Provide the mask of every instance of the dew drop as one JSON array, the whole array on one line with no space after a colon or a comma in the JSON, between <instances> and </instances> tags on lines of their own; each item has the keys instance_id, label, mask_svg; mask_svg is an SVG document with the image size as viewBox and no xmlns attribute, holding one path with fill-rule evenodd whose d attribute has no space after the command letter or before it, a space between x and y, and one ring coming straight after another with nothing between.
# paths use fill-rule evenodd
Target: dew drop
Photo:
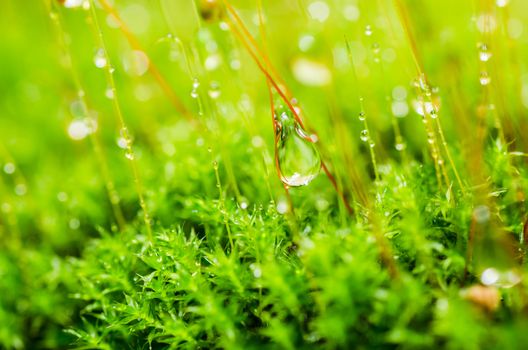
<instances>
[{"instance_id":1,"label":"dew drop","mask_svg":"<svg viewBox=\"0 0 528 350\"><path fill-rule=\"evenodd\" d=\"M97 68L102 68L106 67L107 63L108 63L105 51L105 50L101 48L97 50L95 55L94 58L94 63Z\"/></svg>"},{"instance_id":2,"label":"dew drop","mask_svg":"<svg viewBox=\"0 0 528 350\"><path fill-rule=\"evenodd\" d=\"M123 137L120 137L117 139L117 143L118 147L122 149L126 149L128 144L127 140Z\"/></svg>"},{"instance_id":3,"label":"dew drop","mask_svg":"<svg viewBox=\"0 0 528 350\"><path fill-rule=\"evenodd\" d=\"M476 207L475 207L473 211L473 218L474 216L476 222L480 224L483 224L489 221L491 214L488 206L484 205L480 205Z\"/></svg>"},{"instance_id":4,"label":"dew drop","mask_svg":"<svg viewBox=\"0 0 528 350\"><path fill-rule=\"evenodd\" d=\"M481 277L481 282L485 285L490 286L494 286L504 288L510 288L517 284L521 281L521 277L517 272L512 269L508 270L500 270L494 267L489 267L482 272Z\"/></svg>"},{"instance_id":5,"label":"dew drop","mask_svg":"<svg viewBox=\"0 0 528 350\"><path fill-rule=\"evenodd\" d=\"M358 20L360 16L360 12L358 8L358 7L353 4L348 4L343 10L343 15L346 20L354 22Z\"/></svg>"},{"instance_id":6,"label":"dew drop","mask_svg":"<svg viewBox=\"0 0 528 350\"><path fill-rule=\"evenodd\" d=\"M435 98L435 100L431 101L424 101L421 97L421 95L418 99L414 99L412 102L412 106L416 113L417 113L422 116L426 116L426 113L432 116L434 113L435 115L438 113L439 105L439 100Z\"/></svg>"},{"instance_id":7,"label":"dew drop","mask_svg":"<svg viewBox=\"0 0 528 350\"><path fill-rule=\"evenodd\" d=\"M115 93L113 89L113 88L110 87L106 89L105 94L106 98L111 99L109 100L113 100L115 97Z\"/></svg>"},{"instance_id":8,"label":"dew drop","mask_svg":"<svg viewBox=\"0 0 528 350\"><path fill-rule=\"evenodd\" d=\"M395 149L398 151L402 151L406 148L406 144L404 143L396 143L395 145Z\"/></svg>"},{"instance_id":9,"label":"dew drop","mask_svg":"<svg viewBox=\"0 0 528 350\"><path fill-rule=\"evenodd\" d=\"M479 60L483 62L486 62L491 58L492 54L487 45L482 43L482 44L479 45Z\"/></svg>"},{"instance_id":10,"label":"dew drop","mask_svg":"<svg viewBox=\"0 0 528 350\"><path fill-rule=\"evenodd\" d=\"M208 94L212 99L216 99L220 96L221 92L219 83L215 81L211 82L209 87Z\"/></svg>"},{"instance_id":11,"label":"dew drop","mask_svg":"<svg viewBox=\"0 0 528 350\"><path fill-rule=\"evenodd\" d=\"M68 200L68 196L67 193L63 192L59 192L57 195L57 199L61 202L65 202Z\"/></svg>"},{"instance_id":12,"label":"dew drop","mask_svg":"<svg viewBox=\"0 0 528 350\"><path fill-rule=\"evenodd\" d=\"M481 85L485 86L489 84L491 80L491 79L487 72L485 71L484 71L480 73L480 75L479 80Z\"/></svg>"},{"instance_id":13,"label":"dew drop","mask_svg":"<svg viewBox=\"0 0 528 350\"><path fill-rule=\"evenodd\" d=\"M134 160L135 158L135 156L132 150L126 150L125 155L126 158L130 160Z\"/></svg>"},{"instance_id":14,"label":"dew drop","mask_svg":"<svg viewBox=\"0 0 528 350\"><path fill-rule=\"evenodd\" d=\"M379 43L376 42L372 44L372 51L374 55L378 55L380 52L380 47Z\"/></svg>"},{"instance_id":15,"label":"dew drop","mask_svg":"<svg viewBox=\"0 0 528 350\"><path fill-rule=\"evenodd\" d=\"M121 138L123 138L127 144L131 143L132 137L127 127L126 126L122 128L121 127L120 134Z\"/></svg>"},{"instance_id":16,"label":"dew drop","mask_svg":"<svg viewBox=\"0 0 528 350\"><path fill-rule=\"evenodd\" d=\"M276 139L276 157L282 182L288 186L295 187L307 185L318 175L321 167L321 161L319 153L315 146L313 138L306 133L295 119L291 111L282 107L275 109Z\"/></svg>"},{"instance_id":17,"label":"dew drop","mask_svg":"<svg viewBox=\"0 0 528 350\"><path fill-rule=\"evenodd\" d=\"M65 1L61 1L64 7L69 8L74 8L81 7L83 4L84 0L63 0Z\"/></svg>"},{"instance_id":18,"label":"dew drop","mask_svg":"<svg viewBox=\"0 0 528 350\"><path fill-rule=\"evenodd\" d=\"M315 42L315 37L312 35L304 35L299 38L298 45L300 51L305 52L312 48L312 47Z\"/></svg>"},{"instance_id":19,"label":"dew drop","mask_svg":"<svg viewBox=\"0 0 528 350\"><path fill-rule=\"evenodd\" d=\"M6 163L3 168L4 172L9 175L14 173L16 169L16 166L12 163Z\"/></svg>"},{"instance_id":20,"label":"dew drop","mask_svg":"<svg viewBox=\"0 0 528 350\"><path fill-rule=\"evenodd\" d=\"M15 187L15 194L19 196L23 196L24 195L27 193L27 188L25 184L17 184Z\"/></svg>"},{"instance_id":21,"label":"dew drop","mask_svg":"<svg viewBox=\"0 0 528 350\"><path fill-rule=\"evenodd\" d=\"M198 78L194 78L192 86L192 89L190 94L193 99L197 99L199 96L198 89L200 85Z\"/></svg>"},{"instance_id":22,"label":"dew drop","mask_svg":"<svg viewBox=\"0 0 528 350\"><path fill-rule=\"evenodd\" d=\"M330 14L330 9L327 3L323 1L316 1L311 3L308 7L308 11L311 18L322 23L323 22L325 22L328 18Z\"/></svg>"},{"instance_id":23,"label":"dew drop","mask_svg":"<svg viewBox=\"0 0 528 350\"><path fill-rule=\"evenodd\" d=\"M77 141L83 139L95 131L96 127L95 121L90 118L83 119L76 119L71 122L68 127L68 134L70 138Z\"/></svg>"},{"instance_id":24,"label":"dew drop","mask_svg":"<svg viewBox=\"0 0 528 350\"><path fill-rule=\"evenodd\" d=\"M73 218L69 220L69 225L70 229L75 230L79 229L80 225L80 223L79 219L75 218Z\"/></svg>"},{"instance_id":25,"label":"dew drop","mask_svg":"<svg viewBox=\"0 0 528 350\"><path fill-rule=\"evenodd\" d=\"M438 114L435 108L432 108L430 111L430 116L432 119L436 119L438 116Z\"/></svg>"},{"instance_id":26,"label":"dew drop","mask_svg":"<svg viewBox=\"0 0 528 350\"><path fill-rule=\"evenodd\" d=\"M293 60L291 65L293 74L297 81L309 86L324 86L329 84L332 80L332 73L330 69L324 62L311 59L304 57L298 57Z\"/></svg>"},{"instance_id":27,"label":"dew drop","mask_svg":"<svg viewBox=\"0 0 528 350\"><path fill-rule=\"evenodd\" d=\"M147 55L142 51L138 50L134 50L127 54L123 58L123 66L126 73L132 76L141 76L145 74L148 70L150 65L150 61Z\"/></svg>"},{"instance_id":28,"label":"dew drop","mask_svg":"<svg viewBox=\"0 0 528 350\"><path fill-rule=\"evenodd\" d=\"M287 202L285 201L287 200L279 200L276 206L277 211L281 214L284 214L288 212L288 207L289 207Z\"/></svg>"},{"instance_id":29,"label":"dew drop","mask_svg":"<svg viewBox=\"0 0 528 350\"><path fill-rule=\"evenodd\" d=\"M409 107L406 101L394 101L391 106L391 110L394 116L400 118L402 118L408 115L409 111Z\"/></svg>"},{"instance_id":30,"label":"dew drop","mask_svg":"<svg viewBox=\"0 0 528 350\"><path fill-rule=\"evenodd\" d=\"M212 71L218 68L220 65L222 61L222 59L220 55L216 53L210 55L205 59L204 64L204 66L208 71Z\"/></svg>"},{"instance_id":31,"label":"dew drop","mask_svg":"<svg viewBox=\"0 0 528 350\"><path fill-rule=\"evenodd\" d=\"M366 142L369 140L369 134L368 129L367 131L366 129L361 131L360 136L361 141Z\"/></svg>"},{"instance_id":32,"label":"dew drop","mask_svg":"<svg viewBox=\"0 0 528 350\"><path fill-rule=\"evenodd\" d=\"M365 30L364 32L366 36L371 36L373 32L372 33L372 29L371 25L366 25Z\"/></svg>"},{"instance_id":33,"label":"dew drop","mask_svg":"<svg viewBox=\"0 0 528 350\"><path fill-rule=\"evenodd\" d=\"M362 110L358 115L358 119L361 121L365 121L365 114Z\"/></svg>"}]
</instances>

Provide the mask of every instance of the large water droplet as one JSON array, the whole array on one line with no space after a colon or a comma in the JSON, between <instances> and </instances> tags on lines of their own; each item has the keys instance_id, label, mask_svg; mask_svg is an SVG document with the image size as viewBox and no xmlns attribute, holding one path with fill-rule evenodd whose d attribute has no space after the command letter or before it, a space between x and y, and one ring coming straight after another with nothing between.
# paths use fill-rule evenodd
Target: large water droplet
<instances>
[{"instance_id":1,"label":"large water droplet","mask_svg":"<svg viewBox=\"0 0 528 350\"><path fill-rule=\"evenodd\" d=\"M319 173L321 166L321 159L319 153L315 147L313 138L306 133L295 119L292 112L285 108L281 107L276 109L275 113L276 133L276 157L282 182L288 186L293 187L308 185Z\"/></svg>"}]
</instances>

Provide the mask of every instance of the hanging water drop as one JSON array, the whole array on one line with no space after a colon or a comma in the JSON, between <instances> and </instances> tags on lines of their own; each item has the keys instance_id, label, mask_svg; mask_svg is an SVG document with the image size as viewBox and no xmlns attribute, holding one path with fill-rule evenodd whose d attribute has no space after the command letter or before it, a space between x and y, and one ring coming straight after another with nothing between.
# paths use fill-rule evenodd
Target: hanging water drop
<instances>
[{"instance_id":1,"label":"hanging water drop","mask_svg":"<svg viewBox=\"0 0 528 350\"><path fill-rule=\"evenodd\" d=\"M481 85L485 86L489 84L491 80L491 79L487 72L485 71L484 71L480 73L480 75L479 80Z\"/></svg>"},{"instance_id":2,"label":"hanging water drop","mask_svg":"<svg viewBox=\"0 0 528 350\"><path fill-rule=\"evenodd\" d=\"M193 99L197 99L199 96L198 91L199 85L200 87L200 83L198 79L199 78L194 78L192 86L192 89L190 94Z\"/></svg>"},{"instance_id":3,"label":"hanging water drop","mask_svg":"<svg viewBox=\"0 0 528 350\"><path fill-rule=\"evenodd\" d=\"M216 99L220 96L221 92L219 83L215 81L212 81L210 84L208 92L209 97L213 98L211 99Z\"/></svg>"},{"instance_id":4,"label":"hanging water drop","mask_svg":"<svg viewBox=\"0 0 528 350\"><path fill-rule=\"evenodd\" d=\"M406 144L402 142L400 142L395 144L395 149L398 151L402 151L406 148Z\"/></svg>"},{"instance_id":5,"label":"hanging water drop","mask_svg":"<svg viewBox=\"0 0 528 350\"><path fill-rule=\"evenodd\" d=\"M368 129L367 131L366 129L361 131L360 136L361 141L366 142L369 140L369 134Z\"/></svg>"},{"instance_id":6,"label":"hanging water drop","mask_svg":"<svg viewBox=\"0 0 528 350\"><path fill-rule=\"evenodd\" d=\"M361 111L358 115L358 119L361 121L365 121L365 112Z\"/></svg>"},{"instance_id":7,"label":"hanging water drop","mask_svg":"<svg viewBox=\"0 0 528 350\"><path fill-rule=\"evenodd\" d=\"M433 119L436 119L438 116L437 112L435 108L432 108L429 113L430 113L430 117Z\"/></svg>"},{"instance_id":8,"label":"hanging water drop","mask_svg":"<svg viewBox=\"0 0 528 350\"><path fill-rule=\"evenodd\" d=\"M479 45L479 57L480 61L485 62L486 62L491 58L492 54L489 50L487 45L482 43L482 44Z\"/></svg>"},{"instance_id":9,"label":"hanging water drop","mask_svg":"<svg viewBox=\"0 0 528 350\"><path fill-rule=\"evenodd\" d=\"M94 58L94 63L97 68L102 68L106 67L107 63L107 59L105 51L103 48L97 50L95 55Z\"/></svg>"},{"instance_id":10,"label":"hanging water drop","mask_svg":"<svg viewBox=\"0 0 528 350\"><path fill-rule=\"evenodd\" d=\"M111 100L115 98L115 93L113 88L111 87L110 87L106 89L105 93L105 97Z\"/></svg>"},{"instance_id":11,"label":"hanging water drop","mask_svg":"<svg viewBox=\"0 0 528 350\"><path fill-rule=\"evenodd\" d=\"M135 156L132 150L130 149L128 150L126 150L125 155L126 158L130 160L134 160L135 158Z\"/></svg>"},{"instance_id":12,"label":"hanging water drop","mask_svg":"<svg viewBox=\"0 0 528 350\"><path fill-rule=\"evenodd\" d=\"M380 47L379 43L376 42L372 44L372 50L375 55L378 55L380 52Z\"/></svg>"},{"instance_id":13,"label":"hanging water drop","mask_svg":"<svg viewBox=\"0 0 528 350\"><path fill-rule=\"evenodd\" d=\"M374 42L371 47L373 55L374 55L373 60L375 63L379 63L380 61L380 44L376 42Z\"/></svg>"},{"instance_id":14,"label":"hanging water drop","mask_svg":"<svg viewBox=\"0 0 528 350\"><path fill-rule=\"evenodd\" d=\"M308 185L319 173L321 166L321 161L319 153L314 144L315 140L306 133L295 119L293 114L290 110L280 107L275 110L276 142L276 157L278 168L282 182L288 186L293 187Z\"/></svg>"}]
</instances>

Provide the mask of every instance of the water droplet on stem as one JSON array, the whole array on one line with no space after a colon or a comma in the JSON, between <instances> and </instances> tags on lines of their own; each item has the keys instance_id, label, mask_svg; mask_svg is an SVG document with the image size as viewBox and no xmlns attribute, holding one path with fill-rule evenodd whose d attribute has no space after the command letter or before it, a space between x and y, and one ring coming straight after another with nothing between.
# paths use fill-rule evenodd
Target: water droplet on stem
<instances>
[{"instance_id":1,"label":"water droplet on stem","mask_svg":"<svg viewBox=\"0 0 528 350\"><path fill-rule=\"evenodd\" d=\"M300 124L295 119L291 111L283 107L280 107L275 110L276 142L276 157L281 179L284 184L291 187L295 187L307 185L319 174L321 166L321 158L315 146L315 141L305 132Z\"/></svg>"}]
</instances>

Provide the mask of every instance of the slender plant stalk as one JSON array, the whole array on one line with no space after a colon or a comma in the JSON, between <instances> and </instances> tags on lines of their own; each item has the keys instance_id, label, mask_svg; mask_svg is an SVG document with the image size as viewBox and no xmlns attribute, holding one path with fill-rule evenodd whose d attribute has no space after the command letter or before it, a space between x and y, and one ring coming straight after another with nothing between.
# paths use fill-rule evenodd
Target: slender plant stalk
<instances>
[{"instance_id":1,"label":"slender plant stalk","mask_svg":"<svg viewBox=\"0 0 528 350\"><path fill-rule=\"evenodd\" d=\"M143 217L149 240L152 241L153 237L151 223L151 219L145 198L144 191L137 162L133 148L133 141L124 119L124 117L120 105L113 73L113 70L108 53L102 30L99 24L94 0L90 0L91 18L95 27L97 41L107 60L107 63L105 67L105 75L113 95L112 99L114 111L116 117L121 131L121 135L124 139L126 144L126 155L132 170L134 182L140 205L143 212Z\"/></svg>"},{"instance_id":2,"label":"slender plant stalk","mask_svg":"<svg viewBox=\"0 0 528 350\"><path fill-rule=\"evenodd\" d=\"M149 59L148 71L151 73L175 109L181 114L190 122L194 124L194 117L191 112L189 112L162 74L153 61ZM146 54L146 52L138 40L122 19L116 9L106 0L100 0L103 9L117 21L120 29L133 49L141 51Z\"/></svg>"},{"instance_id":3,"label":"slender plant stalk","mask_svg":"<svg viewBox=\"0 0 528 350\"><path fill-rule=\"evenodd\" d=\"M218 164L216 160L213 160L213 165L217 186L219 193L219 208L222 214L224 222L228 235L229 243L231 248L231 252L235 251L234 250L234 244L228 218L228 216L225 204L225 195L222 187L218 169Z\"/></svg>"},{"instance_id":4,"label":"slender plant stalk","mask_svg":"<svg viewBox=\"0 0 528 350\"><path fill-rule=\"evenodd\" d=\"M401 0L394 0L397 11L411 49L413 59L419 78L424 85L428 84L423 68L423 64L419 52L418 48L412 29L411 23L405 6ZM443 160L441 158L440 151L437 145L438 143L434 129L431 129L427 132L432 132L432 136L431 150L433 159L435 162L435 169L437 169L437 178L440 188L442 182L438 173L440 170L448 187L450 182L449 181ZM436 121L437 131L442 139L442 144L444 148L444 151L454 173L460 189L464 192L465 188L461 180L442 131L440 121ZM426 119L432 119L429 112L425 107L425 99L430 99L430 97L425 94L420 90L419 92L422 97L422 105L424 117L427 125L430 122ZM439 119L437 115L435 119Z\"/></svg>"},{"instance_id":5,"label":"slender plant stalk","mask_svg":"<svg viewBox=\"0 0 528 350\"><path fill-rule=\"evenodd\" d=\"M103 146L95 130L89 133L89 138L101 172L105 185L106 192L117 224L120 232L122 231L127 224L120 206L120 197L117 191L109 169L107 160L103 150ZM67 62L73 82L74 83L83 113L87 118L90 114L84 90L81 84L80 80L71 51L64 37L65 33L60 16L61 15L57 15L54 21L57 31L60 45L64 54L66 55Z\"/></svg>"}]
</instances>

